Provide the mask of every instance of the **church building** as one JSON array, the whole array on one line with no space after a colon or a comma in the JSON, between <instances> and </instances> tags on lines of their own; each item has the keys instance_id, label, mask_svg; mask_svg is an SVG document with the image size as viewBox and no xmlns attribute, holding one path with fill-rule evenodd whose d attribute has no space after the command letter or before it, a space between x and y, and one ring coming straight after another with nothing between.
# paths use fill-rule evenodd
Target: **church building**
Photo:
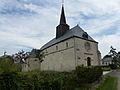
<instances>
[{"instance_id":1,"label":"church building","mask_svg":"<svg viewBox=\"0 0 120 90\"><path fill-rule=\"evenodd\" d=\"M101 54L100 53L98 49L98 42L96 42L93 38L89 36L87 32L86 32L78 25L74 26L76 27L70 28L70 26L66 23L66 19L64 10L64 6L62 5L61 15L59 24L56 28L56 37L54 38L43 46L41 48L42 52L44 52L45 56L44 60L41 64L41 70L46 70L63 71L68 71L75 70L75 67L80 65L89 66L93 66L100 65Z\"/></svg>"}]
</instances>

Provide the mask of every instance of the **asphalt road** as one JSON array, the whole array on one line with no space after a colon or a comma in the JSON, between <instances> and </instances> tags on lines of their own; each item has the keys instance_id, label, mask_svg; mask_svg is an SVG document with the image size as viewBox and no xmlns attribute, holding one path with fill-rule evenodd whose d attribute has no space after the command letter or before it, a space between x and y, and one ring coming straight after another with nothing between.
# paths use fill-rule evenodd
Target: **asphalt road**
<instances>
[{"instance_id":1,"label":"asphalt road","mask_svg":"<svg viewBox=\"0 0 120 90\"><path fill-rule=\"evenodd\" d=\"M118 78L118 90L120 90L120 72L111 72L105 75L109 76L113 76Z\"/></svg>"}]
</instances>

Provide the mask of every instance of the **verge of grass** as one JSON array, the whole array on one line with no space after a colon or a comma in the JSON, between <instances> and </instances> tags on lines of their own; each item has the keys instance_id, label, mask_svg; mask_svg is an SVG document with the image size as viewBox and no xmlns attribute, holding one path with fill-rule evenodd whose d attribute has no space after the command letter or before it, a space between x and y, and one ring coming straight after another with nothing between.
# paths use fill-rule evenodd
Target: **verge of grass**
<instances>
[{"instance_id":1,"label":"verge of grass","mask_svg":"<svg viewBox=\"0 0 120 90\"><path fill-rule=\"evenodd\" d=\"M120 72L120 69L117 69L114 71L119 72Z\"/></svg>"},{"instance_id":2,"label":"verge of grass","mask_svg":"<svg viewBox=\"0 0 120 90\"><path fill-rule=\"evenodd\" d=\"M106 78L105 76L105 81L100 84L100 86L95 90L117 90L117 88L118 82L117 84L117 79L118 78L114 77L107 76Z\"/></svg>"},{"instance_id":3,"label":"verge of grass","mask_svg":"<svg viewBox=\"0 0 120 90\"><path fill-rule=\"evenodd\" d=\"M105 67L101 69L104 71L110 71L112 69L109 67Z\"/></svg>"}]
</instances>

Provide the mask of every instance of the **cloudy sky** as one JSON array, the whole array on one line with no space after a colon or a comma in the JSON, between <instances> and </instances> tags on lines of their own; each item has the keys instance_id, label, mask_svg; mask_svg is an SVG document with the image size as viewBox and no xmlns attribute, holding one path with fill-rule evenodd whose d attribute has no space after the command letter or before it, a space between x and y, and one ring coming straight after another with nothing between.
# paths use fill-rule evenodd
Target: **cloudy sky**
<instances>
[{"instance_id":1,"label":"cloudy sky","mask_svg":"<svg viewBox=\"0 0 120 90\"><path fill-rule=\"evenodd\" d=\"M55 29L58 24L61 10L61 0L0 0L0 54L1 56L5 50L8 54L12 54L21 50L29 51L33 48L39 48L54 37L55 37ZM103 56L109 52L109 49L111 45L117 49L119 52L120 48L120 0L65 0L65 11L67 19L67 23L72 27L77 25L78 24L90 35L97 41L99 42L99 48Z\"/></svg>"}]
</instances>

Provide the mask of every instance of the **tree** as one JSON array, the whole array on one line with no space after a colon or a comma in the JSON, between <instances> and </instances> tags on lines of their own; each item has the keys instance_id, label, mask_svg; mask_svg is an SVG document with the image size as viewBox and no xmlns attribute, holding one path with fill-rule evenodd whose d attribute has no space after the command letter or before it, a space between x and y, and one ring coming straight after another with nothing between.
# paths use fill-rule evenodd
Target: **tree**
<instances>
[{"instance_id":1,"label":"tree","mask_svg":"<svg viewBox=\"0 0 120 90\"><path fill-rule=\"evenodd\" d=\"M15 63L25 63L26 59L29 58L29 53L26 52L22 50L23 51L20 51L17 53L13 55L13 60L14 58Z\"/></svg>"},{"instance_id":2,"label":"tree","mask_svg":"<svg viewBox=\"0 0 120 90\"><path fill-rule=\"evenodd\" d=\"M14 64L10 58L0 58L0 73L6 73L13 72L17 72L21 71L21 66L17 64Z\"/></svg>"},{"instance_id":3,"label":"tree","mask_svg":"<svg viewBox=\"0 0 120 90\"><path fill-rule=\"evenodd\" d=\"M37 57L42 64L42 62L44 57L45 57L44 53L40 50L35 49L36 59Z\"/></svg>"},{"instance_id":4,"label":"tree","mask_svg":"<svg viewBox=\"0 0 120 90\"><path fill-rule=\"evenodd\" d=\"M110 49L111 47L109 54L113 59L112 62L118 67L120 67L120 53L116 51L116 49L111 46Z\"/></svg>"},{"instance_id":5,"label":"tree","mask_svg":"<svg viewBox=\"0 0 120 90\"><path fill-rule=\"evenodd\" d=\"M116 57L117 55L116 49L111 46L110 48L110 52L109 53L112 57Z\"/></svg>"}]
</instances>

